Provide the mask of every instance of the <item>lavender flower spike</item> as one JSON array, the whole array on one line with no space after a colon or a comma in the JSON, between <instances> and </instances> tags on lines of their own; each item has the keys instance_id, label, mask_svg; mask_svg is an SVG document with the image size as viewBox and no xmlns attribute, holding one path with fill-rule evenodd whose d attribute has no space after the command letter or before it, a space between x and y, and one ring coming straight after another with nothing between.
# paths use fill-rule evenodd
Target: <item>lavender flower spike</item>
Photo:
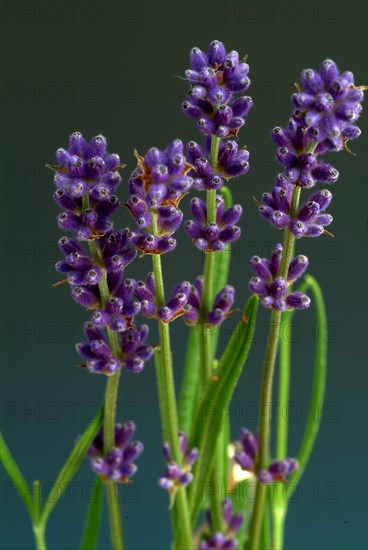
<instances>
[{"instance_id":1,"label":"lavender flower spike","mask_svg":"<svg viewBox=\"0 0 368 550\"><path fill-rule=\"evenodd\" d=\"M163 323L168 323L185 314L189 295L191 288L190 282L186 281L175 285L170 298L166 305L161 307L157 311L156 302L156 296L154 276L153 272L150 272L145 281L138 281L136 289L136 296L140 301L141 307L141 311L146 318L159 318Z\"/></svg>"},{"instance_id":2,"label":"lavender flower spike","mask_svg":"<svg viewBox=\"0 0 368 550\"><path fill-rule=\"evenodd\" d=\"M224 533L217 532L207 535L201 543L200 550L235 550L238 546L235 536L243 524L244 518L242 514L233 514L233 504L230 498L226 498L222 503L222 513L224 526ZM210 510L206 510L206 518L211 532L212 530L212 519Z\"/></svg>"},{"instance_id":3,"label":"lavender flower spike","mask_svg":"<svg viewBox=\"0 0 368 550\"><path fill-rule=\"evenodd\" d=\"M235 290L232 286L228 285L221 289L215 297L212 310L208 312L207 320L207 324L212 325L221 325L233 312L231 309L234 303L234 298ZM186 305L185 307L184 320L190 326L198 323L202 306L203 282L203 277L199 276L191 286Z\"/></svg>"},{"instance_id":4,"label":"lavender flower spike","mask_svg":"<svg viewBox=\"0 0 368 550\"><path fill-rule=\"evenodd\" d=\"M284 311L288 309L306 309L310 304L310 298L304 294L299 292L293 292L288 294L288 286L300 277L305 271L309 262L307 257L303 255L296 256L290 263L287 280L278 276L283 248L281 244L277 244L274 249L270 259L262 258L254 255L251 259L251 265L256 275L249 280L249 287L251 291L259 296L264 307L279 311Z\"/></svg>"},{"instance_id":5,"label":"lavender flower spike","mask_svg":"<svg viewBox=\"0 0 368 550\"><path fill-rule=\"evenodd\" d=\"M257 470L258 450L258 434L254 434L249 430L245 428L241 428L240 433L240 438L241 448L237 450L233 460L244 470L251 472L256 475L262 483L267 484L274 482L284 482L287 476L294 472L298 467L298 463L296 459L292 458L287 458L283 460L273 460L268 467L269 468Z\"/></svg>"},{"instance_id":6,"label":"lavender flower spike","mask_svg":"<svg viewBox=\"0 0 368 550\"><path fill-rule=\"evenodd\" d=\"M224 45L215 39L209 46L207 54L196 47L191 50L190 55L191 69L186 71L185 75L191 86L187 99L182 105L182 110L187 116L197 119L199 131L206 135L214 135L221 138L237 135L238 130L245 124L245 117L253 105L252 99L248 96L235 97L235 94L245 92L251 83L248 77L249 67L245 60L239 59L239 55L236 51L226 52Z\"/></svg>"},{"instance_id":7,"label":"lavender flower spike","mask_svg":"<svg viewBox=\"0 0 368 550\"><path fill-rule=\"evenodd\" d=\"M58 226L64 230L70 231L80 240L93 239L102 235L111 230L113 225L110 216L119 206L120 202L114 193L121 180L119 171L123 166L120 162L119 156L115 154L107 154L107 146L106 139L101 135L96 135L89 144L78 131L70 135L69 150L58 149L56 155L58 166L50 166L55 172L54 182L57 188L54 194L54 200L63 211L58 217ZM85 206L82 199L87 193L89 205Z\"/></svg>"},{"instance_id":8,"label":"lavender flower spike","mask_svg":"<svg viewBox=\"0 0 368 550\"><path fill-rule=\"evenodd\" d=\"M198 451L196 448L188 449L188 442L186 432L179 432L178 434L180 451L183 465L181 469L179 465L172 461L171 450L168 443L164 443L163 448L163 454L167 464L164 475L159 480L159 485L170 492L172 499L175 495L176 491L179 487L189 485L193 479L192 468L198 457Z\"/></svg>"},{"instance_id":9,"label":"lavender flower spike","mask_svg":"<svg viewBox=\"0 0 368 550\"><path fill-rule=\"evenodd\" d=\"M137 230L129 232L128 237L129 243L137 248L144 254L162 254L174 250L176 242L172 235L179 228L184 214L178 209L178 204L193 185L193 178L187 174L193 167L187 162L184 152L183 143L179 140L174 140L163 152L155 147L149 149L144 158L136 153L138 164L137 168L131 175L129 181L129 189L130 197L125 205L130 211L137 225ZM153 235L150 230L153 214L157 215L157 234Z\"/></svg>"},{"instance_id":10,"label":"lavender flower spike","mask_svg":"<svg viewBox=\"0 0 368 550\"><path fill-rule=\"evenodd\" d=\"M193 187L197 190L217 190L223 186L224 182L233 178L238 177L247 173L249 169L249 151L244 147L240 148L235 140L220 141L219 146L217 169L213 168L209 160L211 144L211 138L207 135L206 142L206 149L204 150L200 145L193 141L189 142L187 146L188 157L194 168L187 174L194 179Z\"/></svg>"},{"instance_id":11,"label":"lavender flower spike","mask_svg":"<svg viewBox=\"0 0 368 550\"><path fill-rule=\"evenodd\" d=\"M114 356L102 330L90 322L85 323L84 330L85 335L88 341L87 343L78 343L76 346L77 352L81 355L85 362L78 366L87 368L88 372L110 376L116 373L121 367L121 363L119 358Z\"/></svg>"},{"instance_id":12,"label":"lavender flower spike","mask_svg":"<svg viewBox=\"0 0 368 550\"><path fill-rule=\"evenodd\" d=\"M144 448L142 443L137 441L132 441L136 428L135 423L131 421L124 424L115 424L115 445L105 456L103 445L103 426L93 441L88 451L88 456L91 460L91 467L95 474L101 476L104 481L110 480L120 483L129 483L131 477L137 472L137 467L134 462L142 452Z\"/></svg>"},{"instance_id":13,"label":"lavender flower spike","mask_svg":"<svg viewBox=\"0 0 368 550\"><path fill-rule=\"evenodd\" d=\"M363 90L367 88L360 86L356 87L354 83L354 76L350 71L340 72L335 62L327 58L321 65L319 71L308 69L303 70L301 76L301 88L291 97L295 108L293 116L298 125L306 126L313 139L318 145L318 153L326 150L339 151L346 147L347 140L359 137L361 131L355 124L362 111Z\"/></svg>"},{"instance_id":14,"label":"lavender flower spike","mask_svg":"<svg viewBox=\"0 0 368 550\"><path fill-rule=\"evenodd\" d=\"M234 242L238 240L241 234L240 227L236 225L240 218L243 211L241 205L234 205L226 211L224 207L224 200L219 194L216 199L216 221L207 225L207 204L201 199L196 197L191 200L190 207L194 219L188 220L185 224L185 231L192 239L194 245L201 251L217 251L224 250L227 243Z\"/></svg>"}]
</instances>

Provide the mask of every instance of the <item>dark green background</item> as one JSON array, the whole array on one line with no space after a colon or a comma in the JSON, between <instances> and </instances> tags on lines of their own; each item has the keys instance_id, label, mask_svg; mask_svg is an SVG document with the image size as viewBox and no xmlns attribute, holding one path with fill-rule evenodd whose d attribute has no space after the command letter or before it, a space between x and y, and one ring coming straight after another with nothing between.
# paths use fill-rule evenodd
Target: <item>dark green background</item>
<instances>
[{"instance_id":1,"label":"dark green background","mask_svg":"<svg viewBox=\"0 0 368 550\"><path fill-rule=\"evenodd\" d=\"M87 314L70 299L67 287L51 287L59 279L53 268L58 255L54 244L61 234L54 221L58 211L52 200L52 175L43 166L53 161L56 148L67 145L68 134L77 129L89 137L101 132L108 137L110 152L118 152L127 164L119 197L126 197L126 178L134 163L133 148L143 152L152 145L162 147L175 138L198 139L194 122L181 115L180 108L188 87L179 77L188 66L188 52L193 45L205 49L212 39L223 40L228 48L247 53L255 105L239 138L250 150L251 171L231 185L236 200L244 205L243 232L232 266L231 281L237 288L237 307L248 297L249 257L255 253L267 255L272 244L283 237L259 217L251 197L271 188L275 171L274 148L268 133L274 125L285 125L290 113L289 96L302 68L319 66L323 59L331 56L343 70L353 70L357 84L366 83L367 3L359 1L283 2L146 2L90 1L56 2L2 2L3 39L1 104L3 109L2 210L2 369L3 397L2 420L5 436L28 482L38 478L50 488L77 435L83 430L102 396L106 380L74 368L78 359L73 347ZM329 158L340 171L331 208L335 220L330 229L336 236L298 242L298 250L310 255L310 273L317 277L324 290L330 325L329 367L326 410L312 461L302 481L299 501L290 508L287 525L286 549L366 549L366 368L364 363L366 334L366 278L365 233L367 124L365 111L360 122L364 135L351 146L357 157L343 153ZM136 418L139 438L146 444L134 486L123 490L123 515L128 549L168 549L170 537L167 495L156 484L163 467L160 451L161 441L153 362L138 377L124 372L121 387L120 419ZM308 409L314 341L313 311L297 314L298 338L293 350L291 452L296 454ZM49 548L78 548L92 475L86 462L51 517L47 533ZM236 439L240 425L256 426L255 412L269 314L263 310L259 316L257 338L232 404L232 436ZM2 546L7 549L33 548L32 532L24 508L3 475ZM164 258L167 287L184 278L192 280L201 269L201 255L181 232L178 250ZM179 381L182 367L186 330L179 321L171 326L175 355L175 370ZM138 277L151 268L147 258L129 268L129 275ZM109 548L106 521L101 531L100 548ZM117 226L131 222L123 210L116 215ZM221 340L222 347L235 320L231 320Z\"/></svg>"}]
</instances>

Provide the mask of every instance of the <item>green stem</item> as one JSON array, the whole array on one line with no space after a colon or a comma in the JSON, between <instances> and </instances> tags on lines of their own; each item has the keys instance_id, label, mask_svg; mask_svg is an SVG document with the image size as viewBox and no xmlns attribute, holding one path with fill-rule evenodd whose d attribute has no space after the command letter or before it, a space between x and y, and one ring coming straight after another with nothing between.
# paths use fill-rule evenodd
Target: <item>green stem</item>
<instances>
[{"instance_id":1,"label":"green stem","mask_svg":"<svg viewBox=\"0 0 368 550\"><path fill-rule=\"evenodd\" d=\"M211 337L210 331L206 323L208 314L212 307L214 278L215 252L206 252L205 256L202 301L201 322L202 320L202 344L201 348L202 368L202 387L204 388L206 382L212 374L212 360ZM207 224L216 223L216 190L209 190L207 193ZM213 135L211 139L210 161L213 168L216 169L217 165L217 161L220 139Z\"/></svg>"},{"instance_id":2,"label":"green stem","mask_svg":"<svg viewBox=\"0 0 368 550\"><path fill-rule=\"evenodd\" d=\"M41 517L42 513L42 501L41 484L39 480L35 480L33 483L33 488L34 492L33 497L34 501L35 523L38 523Z\"/></svg>"},{"instance_id":3,"label":"green stem","mask_svg":"<svg viewBox=\"0 0 368 550\"><path fill-rule=\"evenodd\" d=\"M284 488L282 483L276 483L274 489L274 505L272 509L273 531L273 544L272 548L275 550L280 550L283 548L285 520L287 511L287 506L285 505L283 491Z\"/></svg>"},{"instance_id":4,"label":"green stem","mask_svg":"<svg viewBox=\"0 0 368 550\"><path fill-rule=\"evenodd\" d=\"M284 336L284 330L287 325L287 322L292 318L288 313L283 316L281 327L279 366L279 383L278 404L277 419L276 423L277 427L276 454L276 459L283 459L287 454L288 428L288 423L285 414L289 400L290 378L290 371L291 343L290 338Z\"/></svg>"},{"instance_id":5,"label":"green stem","mask_svg":"<svg viewBox=\"0 0 368 550\"><path fill-rule=\"evenodd\" d=\"M208 313L212 309L214 282L215 252L207 252L205 256L203 286L201 315L202 337L201 347L202 375L202 387L204 389L213 372L213 352L211 328L207 324ZM215 464L211 474L211 478L213 485L213 490L210 497L210 505L213 528L214 531L222 531L222 525L221 492L219 471ZM209 190L207 193L207 224L216 223L216 190ZM213 135L211 139L210 161L213 168L216 172L220 139Z\"/></svg>"},{"instance_id":6,"label":"green stem","mask_svg":"<svg viewBox=\"0 0 368 550\"><path fill-rule=\"evenodd\" d=\"M35 539L36 547L37 550L46 550L45 535L45 529L44 525L40 524L36 524L38 525L33 525L33 530Z\"/></svg>"},{"instance_id":7,"label":"green stem","mask_svg":"<svg viewBox=\"0 0 368 550\"><path fill-rule=\"evenodd\" d=\"M105 395L104 426L104 448L105 454L110 451L113 446L114 448L114 440L117 396L121 372L120 369L117 373L109 377L106 388ZM104 307L110 298L110 293L107 282L106 270L104 268L103 263L96 245L95 241L88 241L92 256L97 265L99 265L103 274L99 283L99 287L102 307ZM107 334L111 349L114 356L119 356L119 347L117 333L108 328L107 329Z\"/></svg>"},{"instance_id":8,"label":"green stem","mask_svg":"<svg viewBox=\"0 0 368 550\"><path fill-rule=\"evenodd\" d=\"M208 312L211 310L213 295L213 289L215 252L210 252L205 254L204 275L203 284L202 307L201 315L202 319L201 328L202 332L201 347L201 360L202 364L201 371L201 378L202 388L204 388L208 380L212 374L212 357L211 330L208 326L207 321Z\"/></svg>"},{"instance_id":9,"label":"green stem","mask_svg":"<svg viewBox=\"0 0 368 550\"><path fill-rule=\"evenodd\" d=\"M115 433L116 411L118 391L121 372L120 370L108 379L105 392L105 399L104 420L103 424L104 430L104 451L105 455L114 447L115 441ZM106 484L110 522L110 529L112 544L114 550L124 550L122 522L119 500L119 496L118 487L116 483L109 481ZM107 282L107 275L101 257L94 241L88 241L91 252L94 260L102 269L102 276L99 282L99 287L102 307L104 307L110 298L110 294ZM107 327L107 334L112 353L115 357L119 355L119 347L117 333Z\"/></svg>"},{"instance_id":10,"label":"green stem","mask_svg":"<svg viewBox=\"0 0 368 550\"><path fill-rule=\"evenodd\" d=\"M119 499L119 488L117 483L111 481L107 481L105 485L106 485L107 496L109 515L110 529L112 545L113 550L124 550L123 532L122 527L121 515Z\"/></svg>"},{"instance_id":11,"label":"green stem","mask_svg":"<svg viewBox=\"0 0 368 550\"><path fill-rule=\"evenodd\" d=\"M260 408L259 443L259 450L257 466L258 470L266 467L269 457L270 437L273 381L279 336L281 319L281 311L272 311L268 336L264 365L261 387ZM250 530L250 550L259 550L259 544L264 513L266 492L262 483L257 481L257 495L252 516ZM288 273L290 263L294 250L295 237L286 227L284 235L283 251L281 261L279 276L286 280ZM294 185L290 211L291 218L294 218L298 208L300 197L301 188Z\"/></svg>"},{"instance_id":12,"label":"green stem","mask_svg":"<svg viewBox=\"0 0 368 550\"><path fill-rule=\"evenodd\" d=\"M178 420L173 369L169 325L159 320L160 356L160 363L156 370L158 378L160 405L162 411L165 411L166 421L164 428L167 434L173 461L182 466L182 459L179 448L178 429ZM183 487L178 489L175 499L175 506L177 506L178 518L178 524L181 528L180 533L175 533L175 548L189 549L192 548L192 538L189 509L187 500L186 489ZM153 268L155 281L156 304L158 309L165 305L165 297L163 275L160 255L152 255ZM157 236L157 214L152 213L152 233Z\"/></svg>"},{"instance_id":13,"label":"green stem","mask_svg":"<svg viewBox=\"0 0 368 550\"><path fill-rule=\"evenodd\" d=\"M276 459L284 459L288 454L287 450L288 434L288 422L285 413L289 402L291 342L289 338L285 337L283 329L287 326L287 322L292 318L290 314L284 314L281 325L279 368L279 382L278 405L276 424L277 435L276 444ZM283 484L277 483L274 488L274 504L272 508L273 530L273 546L274 550L281 550L283 546L284 534L284 528L286 513L286 507L283 496Z\"/></svg>"},{"instance_id":14,"label":"green stem","mask_svg":"<svg viewBox=\"0 0 368 550\"><path fill-rule=\"evenodd\" d=\"M201 360L200 356L201 330L200 326L195 325L189 328L184 368L184 371L180 387L179 406L179 428L188 434L188 439L191 438L193 420L200 393L200 374Z\"/></svg>"}]
</instances>

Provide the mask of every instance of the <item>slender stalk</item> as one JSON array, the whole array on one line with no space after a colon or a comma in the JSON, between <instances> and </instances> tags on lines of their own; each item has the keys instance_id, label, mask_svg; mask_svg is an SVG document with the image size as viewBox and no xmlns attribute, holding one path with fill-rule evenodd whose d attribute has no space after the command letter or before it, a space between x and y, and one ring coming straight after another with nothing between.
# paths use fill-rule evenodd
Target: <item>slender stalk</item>
<instances>
[{"instance_id":1,"label":"slender stalk","mask_svg":"<svg viewBox=\"0 0 368 550\"><path fill-rule=\"evenodd\" d=\"M286 327L286 322L291 318L290 314L285 314L282 319L281 327L280 346L279 369L279 381L278 408L276 424L277 426L276 451L276 459L282 459L287 456L288 428L288 422L285 413L289 400L290 378L290 364L291 344L290 340L284 337L282 328ZM283 496L283 484L277 483L274 488L274 504L272 507L273 531L273 550L281 550L283 546L284 534L284 527L287 508Z\"/></svg>"},{"instance_id":2,"label":"slender stalk","mask_svg":"<svg viewBox=\"0 0 368 550\"><path fill-rule=\"evenodd\" d=\"M190 441L192 430L192 425L197 404L199 399L200 391L200 370L201 365L200 360L201 327L196 325L190 328L188 337L183 375L180 388L179 405L179 428L187 433Z\"/></svg>"},{"instance_id":3,"label":"slender stalk","mask_svg":"<svg viewBox=\"0 0 368 550\"><path fill-rule=\"evenodd\" d=\"M202 388L204 388L207 381L211 376L212 372L212 357L211 332L206 322L208 313L211 309L213 294L214 265L215 261L214 252L208 252L205 256L203 287L202 310L202 322L201 326L202 330L201 351L201 360L202 364L201 371L201 378Z\"/></svg>"},{"instance_id":4,"label":"slender stalk","mask_svg":"<svg viewBox=\"0 0 368 550\"><path fill-rule=\"evenodd\" d=\"M203 286L201 319L202 321L202 344L201 348L202 368L202 387L204 387L205 383L209 378L212 372L212 361L211 338L210 332L206 324L208 312L211 310L213 295L215 252L206 252L205 256ZM216 190L209 190L207 193L207 224L216 223ZM211 141L210 161L213 168L217 167L217 159L220 139L213 135Z\"/></svg>"},{"instance_id":5,"label":"slender stalk","mask_svg":"<svg viewBox=\"0 0 368 550\"><path fill-rule=\"evenodd\" d=\"M259 451L257 467L259 469L266 468L269 455L270 440L272 389L279 336L281 319L281 311L272 311L268 336L261 387L260 408L259 443ZM252 516L250 530L250 550L259 550L259 544L264 513L266 492L263 484L258 481L257 488L256 499ZM279 276L287 280L288 271L290 263L294 250L295 237L286 227L284 235L283 251L282 256ZM291 203L290 213L292 218L294 217L299 205L301 188L294 185Z\"/></svg>"},{"instance_id":6,"label":"slender stalk","mask_svg":"<svg viewBox=\"0 0 368 550\"><path fill-rule=\"evenodd\" d=\"M41 517L42 513L42 499L41 484L39 480L35 480L33 483L33 488L34 492L33 494L34 504L34 508L35 522L38 523Z\"/></svg>"},{"instance_id":7,"label":"slender stalk","mask_svg":"<svg viewBox=\"0 0 368 550\"><path fill-rule=\"evenodd\" d=\"M156 370L158 378L160 405L162 411L165 411L166 420L165 427L167 434L173 460L180 465L182 464L182 458L180 453L178 435L178 419L173 369L169 325L159 320L160 356L161 361ZM175 505L177 509L178 524L181 528L180 533L175 533L175 548L188 549L192 548L192 539L190 517L186 489L183 487L178 489L175 499ZM165 305L165 295L161 259L160 255L153 255L152 258L155 281L156 304L158 308ZM157 235L157 214L152 213L152 233Z\"/></svg>"},{"instance_id":8,"label":"slender stalk","mask_svg":"<svg viewBox=\"0 0 368 550\"><path fill-rule=\"evenodd\" d=\"M215 258L215 252L207 252L205 255L203 287L201 318L202 333L201 352L201 359L202 365L201 372L202 387L203 389L213 373L213 348L211 342L211 330L206 323L208 314L212 307L213 297ZM221 531L222 527L221 492L219 470L215 464L211 476L213 486L213 490L210 497L210 505L213 530ZM216 190L209 190L207 193L207 224L216 223ZM214 170L216 170L220 140L217 136L212 136L211 140L210 159L211 164Z\"/></svg>"},{"instance_id":9,"label":"slender stalk","mask_svg":"<svg viewBox=\"0 0 368 550\"><path fill-rule=\"evenodd\" d=\"M34 506L34 512L35 510L33 526L32 524L35 540L37 550L46 550L45 532L46 524L41 522L42 512L42 497L41 484L39 480L35 480L33 483L33 487L34 493L33 492Z\"/></svg>"},{"instance_id":10,"label":"slender stalk","mask_svg":"<svg viewBox=\"0 0 368 550\"><path fill-rule=\"evenodd\" d=\"M288 430L288 424L285 412L289 401L290 379L290 373L291 343L290 339L284 337L283 330L287 325L287 321L291 318L289 314L285 314L283 317L281 327L280 347L279 368L279 386L278 401L277 426L276 455L276 459L283 459L287 454Z\"/></svg>"},{"instance_id":11,"label":"slender stalk","mask_svg":"<svg viewBox=\"0 0 368 550\"><path fill-rule=\"evenodd\" d=\"M257 469L266 468L269 454L272 390L273 378L281 316L281 312L277 311L273 311L271 315L271 319L268 337L261 388L260 409L259 444L259 451ZM266 486L257 480L256 497L251 521L250 532L250 550L259 550L259 544L266 501Z\"/></svg>"},{"instance_id":12,"label":"slender stalk","mask_svg":"<svg viewBox=\"0 0 368 550\"><path fill-rule=\"evenodd\" d=\"M43 525L39 524L40 525L33 525L33 530L35 539L36 547L37 550L46 550L45 535L45 528Z\"/></svg>"},{"instance_id":13,"label":"slender stalk","mask_svg":"<svg viewBox=\"0 0 368 550\"><path fill-rule=\"evenodd\" d=\"M37 550L46 550L45 532L46 524L41 522L42 512L42 499L41 484L39 480L35 480L33 483L33 487L34 493L33 492L34 508L34 520L32 524L35 540Z\"/></svg>"},{"instance_id":14,"label":"slender stalk","mask_svg":"<svg viewBox=\"0 0 368 550\"><path fill-rule=\"evenodd\" d=\"M120 370L108 379L105 392L105 399L104 420L103 424L104 430L104 453L106 454L114 447L115 441L115 431L116 413L117 397L121 372ZM113 482L109 481L106 485L110 523L110 528L112 544L114 550L124 550L122 522L119 500L119 493L117 484ZM102 269L102 276L99 283L99 287L102 305L103 308L110 298L110 293L108 288L106 271L94 240L88 241L90 250L94 260ZM118 356L119 352L119 347L117 333L107 328L107 334L111 349L114 356Z\"/></svg>"},{"instance_id":15,"label":"slender stalk","mask_svg":"<svg viewBox=\"0 0 368 550\"><path fill-rule=\"evenodd\" d=\"M117 483L109 480L106 484L107 499L108 503L109 517L110 529L112 545L113 550L124 550L123 532L122 527L121 515L119 499L119 490Z\"/></svg>"}]
</instances>

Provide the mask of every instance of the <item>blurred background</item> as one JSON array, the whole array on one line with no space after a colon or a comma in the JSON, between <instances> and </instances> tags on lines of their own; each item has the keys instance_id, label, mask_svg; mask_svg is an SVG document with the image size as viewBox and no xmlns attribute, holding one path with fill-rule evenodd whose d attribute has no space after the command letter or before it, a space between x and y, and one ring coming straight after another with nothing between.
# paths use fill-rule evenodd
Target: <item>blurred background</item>
<instances>
[{"instance_id":1,"label":"blurred background","mask_svg":"<svg viewBox=\"0 0 368 550\"><path fill-rule=\"evenodd\" d=\"M79 129L88 139L100 132L108 138L109 151L118 153L127 165L118 195L125 200L127 178L134 165L133 149L143 152L153 145L163 148L175 138L201 140L194 122L182 115L180 107L189 87L181 77L188 66L188 52L193 45L205 49L214 38L248 56L252 85L248 92L256 103L238 137L250 150L251 169L247 175L230 183L235 200L244 206L241 241L234 247L230 281L237 289L237 308L248 298L249 259L253 254L268 255L272 246L283 237L259 217L252 198L271 188L277 168L274 158L275 148L269 136L272 126L286 124L291 111L289 98L303 68L318 68L326 56L334 59L342 70L352 70L358 84L367 84L367 3L362 1L203 1L2 1L3 38L1 102L3 113L1 179L2 232L1 259L2 428L9 446L28 482L40 478L46 496L77 435L82 432L97 410L104 391L106 379L74 368L79 360L73 345L81 339L86 312L71 300L67 286L52 287L59 278L53 267L59 256L56 244L61 235L55 221L58 210L52 199L53 175L44 165L53 162L56 148L67 145L69 133ZM366 491L367 469L366 440L366 286L367 268L365 248L367 177L367 111L359 121L364 134L350 146L354 154L325 155L341 173L330 209L335 219L330 229L335 236L297 242L298 251L310 256L309 272L319 280L324 292L329 322L329 365L326 401L319 438L295 502L288 510L286 548L292 550L323 549L349 550L366 548ZM167 495L156 483L164 467L153 361L138 376L123 372L120 389L119 420L137 420L137 436L145 445L134 484L121 490L127 548L141 550L170 548L170 530ZM316 327L313 308L295 316L290 421L290 456L297 453L309 406ZM50 549L78 548L93 478L87 460L52 514L48 525L47 540ZM237 439L240 426L257 427L259 386L269 313L263 309L258 317L256 338L230 409L232 438ZM3 549L32 549L33 537L26 511L2 469L2 500L1 535ZM177 251L163 258L167 290L182 279L193 280L201 271L202 257L181 230ZM177 384L181 377L187 329L180 320L171 325ZM129 276L140 278L151 268L147 257L129 266ZM223 349L237 319L235 315L225 326L219 343ZM100 535L100 549L110 548L106 516ZM116 227L125 227L131 220L123 208L115 216ZM151 342L157 342L157 334L152 327Z\"/></svg>"}]
</instances>

